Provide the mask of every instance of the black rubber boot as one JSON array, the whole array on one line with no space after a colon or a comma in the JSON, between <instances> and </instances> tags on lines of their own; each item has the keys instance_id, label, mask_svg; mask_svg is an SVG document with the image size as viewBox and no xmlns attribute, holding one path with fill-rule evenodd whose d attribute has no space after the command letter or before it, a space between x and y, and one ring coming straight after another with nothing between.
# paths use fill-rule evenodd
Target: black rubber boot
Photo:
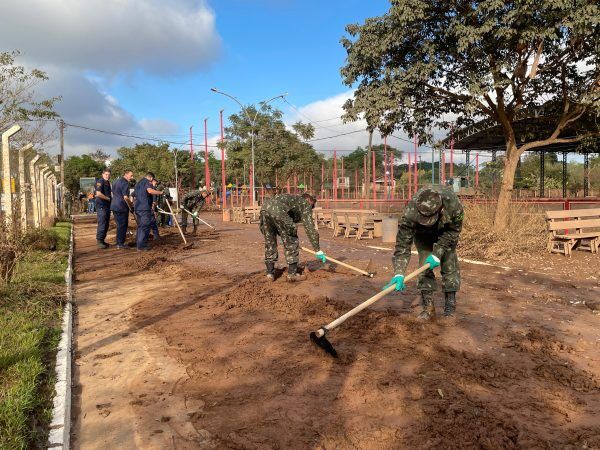
<instances>
[{"instance_id":1,"label":"black rubber boot","mask_svg":"<svg viewBox=\"0 0 600 450\"><path fill-rule=\"evenodd\" d=\"M436 315L435 314L435 309L433 297L431 292L421 292L421 302L423 310L422 311L417 318L417 320L425 322L435 320Z\"/></svg>"},{"instance_id":2,"label":"black rubber boot","mask_svg":"<svg viewBox=\"0 0 600 450\"><path fill-rule=\"evenodd\" d=\"M443 316L447 318L451 318L455 317L456 301L456 297L455 292L446 292L445 295L445 303Z\"/></svg>"},{"instance_id":3,"label":"black rubber boot","mask_svg":"<svg viewBox=\"0 0 600 450\"><path fill-rule=\"evenodd\" d=\"M109 245L105 243L105 242L101 240L97 240L97 247L101 249L106 249L110 246Z\"/></svg>"},{"instance_id":4,"label":"black rubber boot","mask_svg":"<svg viewBox=\"0 0 600 450\"><path fill-rule=\"evenodd\" d=\"M275 280L275 276L274 272L275 268L275 263L273 262L266 262L266 269L267 277L268 281L273 281Z\"/></svg>"},{"instance_id":5,"label":"black rubber boot","mask_svg":"<svg viewBox=\"0 0 600 450\"><path fill-rule=\"evenodd\" d=\"M289 265L288 270L287 281L292 282L302 281L306 279L306 275L301 275L297 273L297 263L295 263Z\"/></svg>"}]
</instances>

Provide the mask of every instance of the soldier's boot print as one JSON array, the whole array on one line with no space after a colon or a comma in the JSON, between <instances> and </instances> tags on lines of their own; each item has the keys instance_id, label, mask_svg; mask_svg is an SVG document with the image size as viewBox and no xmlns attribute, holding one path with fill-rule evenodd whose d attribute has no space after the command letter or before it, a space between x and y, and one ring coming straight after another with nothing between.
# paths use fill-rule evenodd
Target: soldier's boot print
<instances>
[{"instance_id":1,"label":"soldier's boot print","mask_svg":"<svg viewBox=\"0 0 600 450\"><path fill-rule=\"evenodd\" d=\"M292 263L294 264L289 264L288 269L287 281L289 282L293 282L304 281L306 278L306 276L302 274L298 274L297 271L297 263Z\"/></svg>"},{"instance_id":2,"label":"soldier's boot print","mask_svg":"<svg viewBox=\"0 0 600 450\"><path fill-rule=\"evenodd\" d=\"M266 262L266 272L267 280L273 282L271 281L275 281L275 272L274 274L275 267L275 263L273 262Z\"/></svg>"},{"instance_id":3,"label":"soldier's boot print","mask_svg":"<svg viewBox=\"0 0 600 450\"><path fill-rule=\"evenodd\" d=\"M426 322L434 320L436 316L435 313L435 309L433 297L432 292L425 291L421 293L421 297L422 311L416 319L420 321Z\"/></svg>"},{"instance_id":4,"label":"soldier's boot print","mask_svg":"<svg viewBox=\"0 0 600 450\"><path fill-rule=\"evenodd\" d=\"M444 308L443 319L448 322L455 322L456 298L456 292L445 292L445 304Z\"/></svg>"}]
</instances>

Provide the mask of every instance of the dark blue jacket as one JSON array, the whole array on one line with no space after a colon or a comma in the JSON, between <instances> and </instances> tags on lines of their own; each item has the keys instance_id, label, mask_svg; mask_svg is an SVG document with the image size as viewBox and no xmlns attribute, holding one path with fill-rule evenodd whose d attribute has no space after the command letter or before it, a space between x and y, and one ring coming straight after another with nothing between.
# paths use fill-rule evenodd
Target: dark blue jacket
<instances>
[{"instance_id":1,"label":"dark blue jacket","mask_svg":"<svg viewBox=\"0 0 600 450\"><path fill-rule=\"evenodd\" d=\"M154 189L154 188L150 181L146 178L142 178L135 186L134 191L135 198L134 207L136 212L141 211L150 211L152 204L152 194L148 193L147 189Z\"/></svg>"},{"instance_id":2,"label":"dark blue jacket","mask_svg":"<svg viewBox=\"0 0 600 450\"><path fill-rule=\"evenodd\" d=\"M97 178L95 184L94 196L96 191L100 192L109 198L111 198L111 185L109 181L102 178ZM99 206L110 207L111 201L102 199L96 196L96 205Z\"/></svg>"},{"instance_id":3,"label":"dark blue jacket","mask_svg":"<svg viewBox=\"0 0 600 450\"><path fill-rule=\"evenodd\" d=\"M113 198L112 196L111 209L112 211L123 212L129 211L129 207L124 198L125 196L129 196L129 182L121 176L113 183L112 190Z\"/></svg>"}]
</instances>

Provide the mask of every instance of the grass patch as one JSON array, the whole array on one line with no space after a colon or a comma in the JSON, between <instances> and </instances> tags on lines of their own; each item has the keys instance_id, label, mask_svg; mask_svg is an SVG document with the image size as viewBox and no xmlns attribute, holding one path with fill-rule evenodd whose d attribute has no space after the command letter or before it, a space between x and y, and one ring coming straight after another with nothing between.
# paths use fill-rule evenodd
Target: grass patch
<instances>
[{"instance_id":1,"label":"grass patch","mask_svg":"<svg viewBox=\"0 0 600 450\"><path fill-rule=\"evenodd\" d=\"M59 223L50 230L50 241L56 242L55 250L30 250L18 264L11 283L0 289L0 449L45 448L47 436L47 426L51 418L52 399L54 394L54 363L55 351L60 338L62 307L65 292L64 275L67 266L70 223Z\"/></svg>"}]
</instances>

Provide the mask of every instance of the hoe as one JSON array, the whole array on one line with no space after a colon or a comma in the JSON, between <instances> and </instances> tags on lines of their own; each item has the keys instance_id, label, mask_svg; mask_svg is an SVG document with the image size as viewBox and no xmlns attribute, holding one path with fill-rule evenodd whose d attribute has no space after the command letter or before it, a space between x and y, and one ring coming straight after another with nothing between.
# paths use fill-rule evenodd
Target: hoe
<instances>
[{"instance_id":1,"label":"hoe","mask_svg":"<svg viewBox=\"0 0 600 450\"><path fill-rule=\"evenodd\" d=\"M310 340L333 357L337 357L337 353L330 341L326 338L326 334L341 324L348 319L395 290L395 286L392 285L357 306L328 324L320 328L316 331L310 333ZM431 265L425 264L405 277L404 282L409 281L428 269Z\"/></svg>"}]
</instances>

